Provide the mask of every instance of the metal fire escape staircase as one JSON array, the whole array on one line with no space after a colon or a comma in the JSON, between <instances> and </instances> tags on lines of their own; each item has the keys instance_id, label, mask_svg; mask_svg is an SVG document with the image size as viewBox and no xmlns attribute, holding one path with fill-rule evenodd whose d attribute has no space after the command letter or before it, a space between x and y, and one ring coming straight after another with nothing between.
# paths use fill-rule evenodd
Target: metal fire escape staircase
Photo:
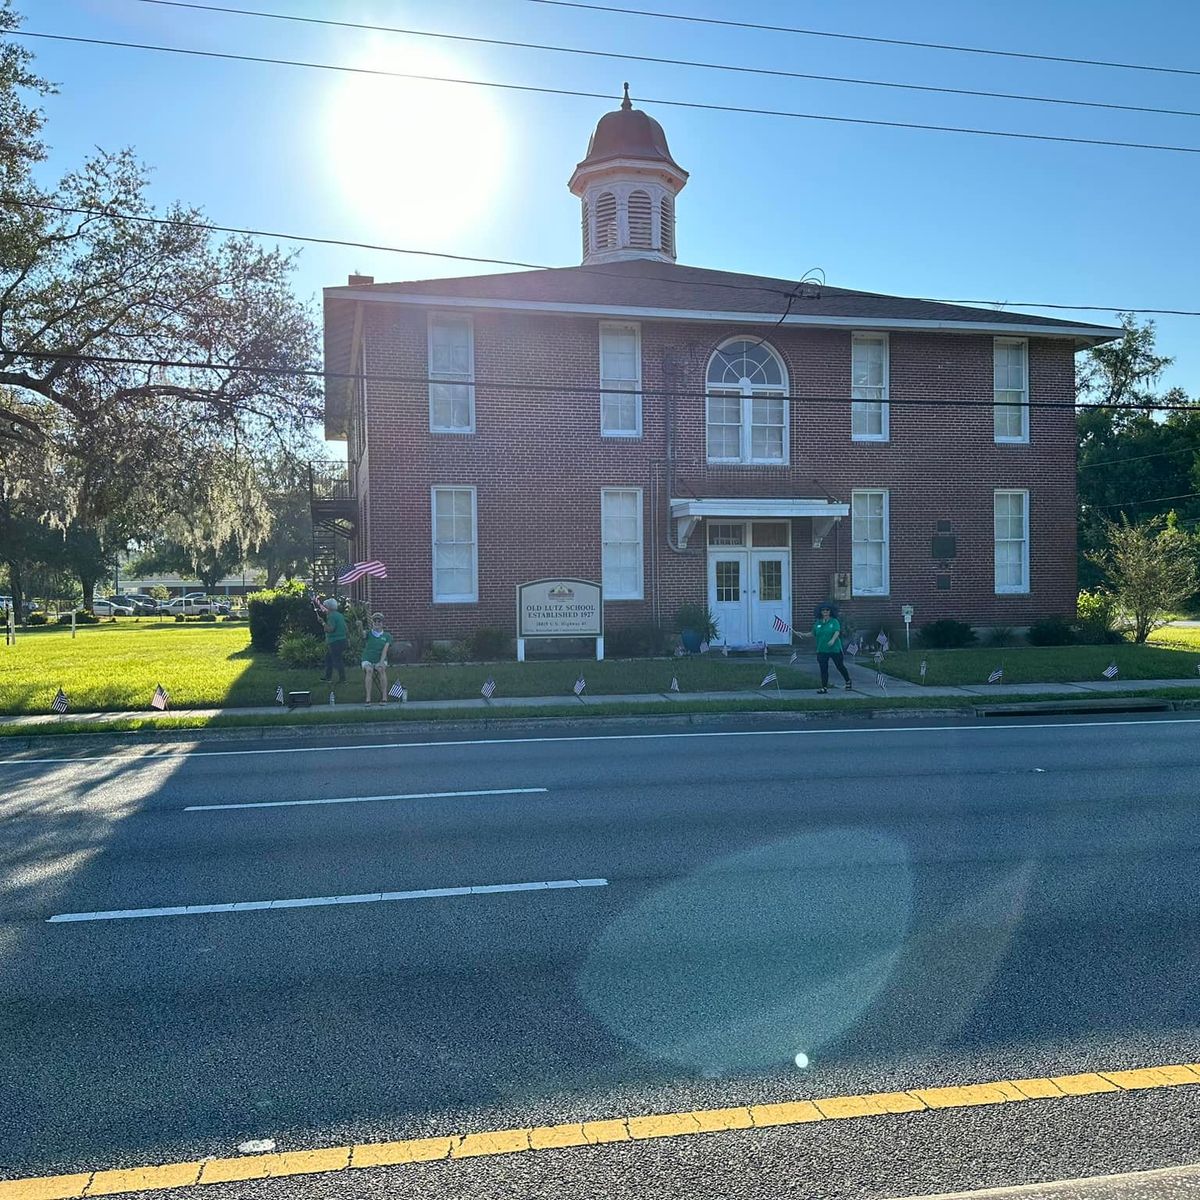
<instances>
[{"instance_id":1,"label":"metal fire escape staircase","mask_svg":"<svg viewBox=\"0 0 1200 1200\"><path fill-rule=\"evenodd\" d=\"M310 505L313 533L312 576L314 589L319 593L329 595L337 592L337 576L350 559L350 542L356 535L359 518L358 502L351 481L347 462L334 461L310 464Z\"/></svg>"}]
</instances>

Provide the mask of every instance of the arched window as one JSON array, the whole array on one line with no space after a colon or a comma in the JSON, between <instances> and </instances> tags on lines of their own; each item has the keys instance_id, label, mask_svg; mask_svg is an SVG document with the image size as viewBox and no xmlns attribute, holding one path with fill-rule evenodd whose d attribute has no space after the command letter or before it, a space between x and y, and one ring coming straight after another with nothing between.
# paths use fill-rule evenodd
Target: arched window
<instances>
[{"instance_id":1,"label":"arched window","mask_svg":"<svg viewBox=\"0 0 1200 1200\"><path fill-rule=\"evenodd\" d=\"M710 357L706 375L707 409L707 457L710 462L782 463L787 461L788 442L787 375L780 356L767 343L738 337L725 343Z\"/></svg>"},{"instance_id":2,"label":"arched window","mask_svg":"<svg viewBox=\"0 0 1200 1200\"><path fill-rule=\"evenodd\" d=\"M652 206L649 194L644 191L636 190L629 195L628 202L629 246L652 248Z\"/></svg>"},{"instance_id":3,"label":"arched window","mask_svg":"<svg viewBox=\"0 0 1200 1200\"><path fill-rule=\"evenodd\" d=\"M584 199L582 205L582 212L581 223L582 235L583 255L585 259L590 252L591 246L590 227L589 223L590 215L588 201Z\"/></svg>"},{"instance_id":4,"label":"arched window","mask_svg":"<svg viewBox=\"0 0 1200 1200\"><path fill-rule=\"evenodd\" d=\"M665 196L660 200L660 235L659 242L661 250L673 256L675 251L673 197Z\"/></svg>"},{"instance_id":5,"label":"arched window","mask_svg":"<svg viewBox=\"0 0 1200 1200\"><path fill-rule=\"evenodd\" d=\"M610 192L603 192L596 200L595 218L596 222L595 237L596 250L616 249L618 245L617 208L615 195Z\"/></svg>"}]
</instances>

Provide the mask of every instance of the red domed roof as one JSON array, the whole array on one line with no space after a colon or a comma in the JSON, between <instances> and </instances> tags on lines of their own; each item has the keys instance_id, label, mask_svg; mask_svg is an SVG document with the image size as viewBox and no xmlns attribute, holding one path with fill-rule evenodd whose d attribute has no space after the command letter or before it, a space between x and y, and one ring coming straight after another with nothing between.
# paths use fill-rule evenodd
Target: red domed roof
<instances>
[{"instance_id":1,"label":"red domed roof","mask_svg":"<svg viewBox=\"0 0 1200 1200\"><path fill-rule=\"evenodd\" d=\"M637 159L666 164L682 174L687 175L672 158L662 126L644 111L633 109L626 83L624 99L619 110L603 115L590 139L586 156L578 165L576 170L614 159Z\"/></svg>"}]
</instances>

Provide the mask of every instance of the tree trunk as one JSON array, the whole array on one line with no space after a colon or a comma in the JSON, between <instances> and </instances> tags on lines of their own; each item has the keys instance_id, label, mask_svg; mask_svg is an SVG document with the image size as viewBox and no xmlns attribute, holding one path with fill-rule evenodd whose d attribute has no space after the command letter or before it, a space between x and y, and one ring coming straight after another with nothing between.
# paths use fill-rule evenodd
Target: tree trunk
<instances>
[{"instance_id":1,"label":"tree trunk","mask_svg":"<svg viewBox=\"0 0 1200 1200\"><path fill-rule=\"evenodd\" d=\"M268 558L265 565L265 589L273 589L276 585L281 575L281 569L278 563Z\"/></svg>"},{"instance_id":2,"label":"tree trunk","mask_svg":"<svg viewBox=\"0 0 1200 1200\"><path fill-rule=\"evenodd\" d=\"M23 577L20 563L12 560L5 560L8 566L14 616L14 620L18 624L22 623L22 615L24 607L23 598Z\"/></svg>"},{"instance_id":3,"label":"tree trunk","mask_svg":"<svg viewBox=\"0 0 1200 1200\"><path fill-rule=\"evenodd\" d=\"M95 573L79 569L77 576L81 584L83 597L82 602L82 608L89 613L93 612L94 604L93 598L95 586L99 576Z\"/></svg>"}]
</instances>

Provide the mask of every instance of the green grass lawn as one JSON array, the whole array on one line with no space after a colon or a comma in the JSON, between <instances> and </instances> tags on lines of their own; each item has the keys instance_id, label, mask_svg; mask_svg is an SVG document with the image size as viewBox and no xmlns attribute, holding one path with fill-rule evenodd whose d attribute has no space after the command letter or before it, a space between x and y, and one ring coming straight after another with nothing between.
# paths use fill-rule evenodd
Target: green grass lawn
<instances>
[{"instance_id":1,"label":"green grass lawn","mask_svg":"<svg viewBox=\"0 0 1200 1200\"><path fill-rule=\"evenodd\" d=\"M1119 669L1119 681L1194 678L1200 683L1200 637L1190 637L1200 631L1174 628L1159 631L1152 645L1139 646L1129 643L1095 646L976 648L888 653L883 669L889 674L919 683L919 664L923 658L927 663L926 685L983 685L994 668L1003 666L1005 683L1102 681L1102 671L1115 661Z\"/></svg>"},{"instance_id":2,"label":"green grass lawn","mask_svg":"<svg viewBox=\"0 0 1200 1200\"><path fill-rule=\"evenodd\" d=\"M47 713L60 685L75 712L147 709L157 683L169 691L172 708L271 705L278 684L289 690L312 690L314 703L326 702L329 688L319 681L320 669L288 670L273 656L252 651L246 624L138 624L131 621L80 627L73 641L68 630L49 628L19 634L16 646L0 647L0 714ZM573 702L572 686L581 672L586 679L588 696L665 692L675 674L682 692L743 690L754 695L765 673L763 662L715 658L669 660L510 662L480 665L397 665L389 677L404 682L411 700L477 698L485 678L494 677L498 696L562 696ZM773 663L783 689L816 687L815 680L809 673ZM347 682L335 690L340 703L362 701L361 670L348 665Z\"/></svg>"}]
</instances>

